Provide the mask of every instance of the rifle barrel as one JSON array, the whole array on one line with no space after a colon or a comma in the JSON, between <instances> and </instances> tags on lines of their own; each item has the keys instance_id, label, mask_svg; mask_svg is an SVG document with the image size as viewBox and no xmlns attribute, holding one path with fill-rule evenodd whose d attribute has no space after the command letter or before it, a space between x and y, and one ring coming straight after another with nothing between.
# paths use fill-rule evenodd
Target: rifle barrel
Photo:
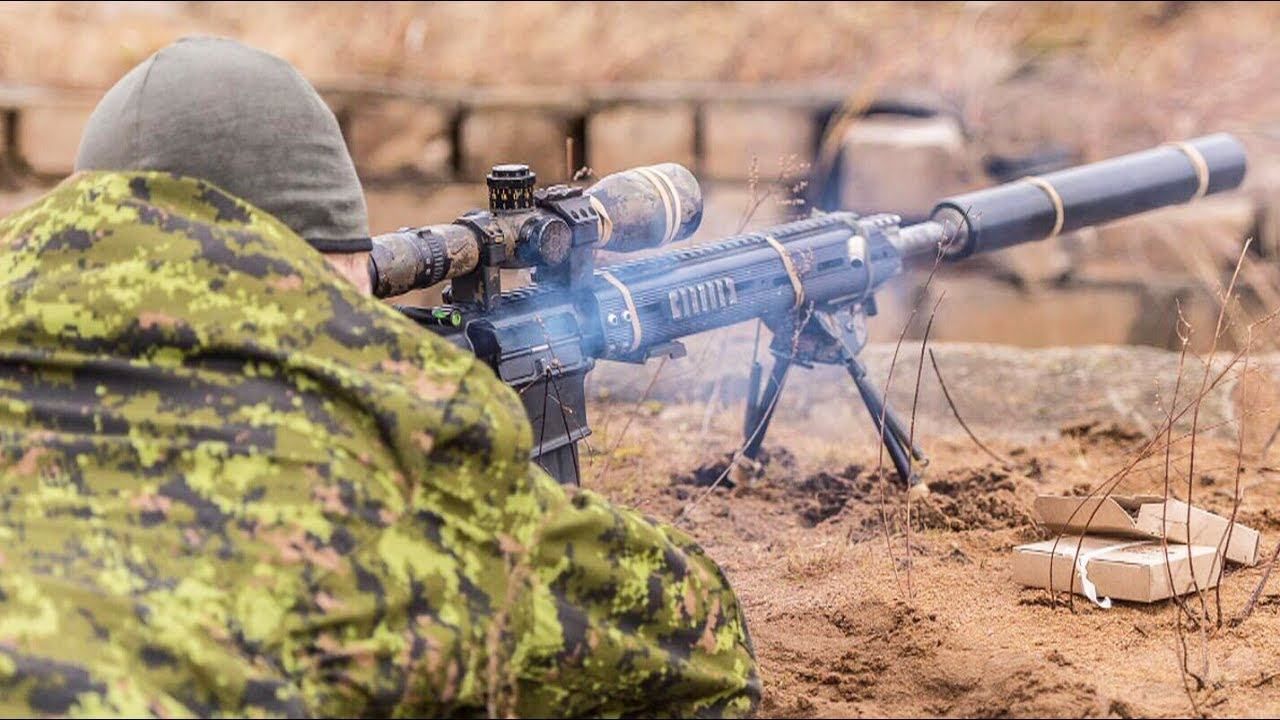
<instances>
[{"instance_id":1,"label":"rifle barrel","mask_svg":"<svg viewBox=\"0 0 1280 720\"><path fill-rule=\"evenodd\" d=\"M1229 134L1221 133L1163 146L1041 176L1032 176L1001 185L944 199L935 207L931 219L947 228L946 257L956 259L1032 241L1051 238L1060 233L1100 224L1239 187L1247 170L1243 144Z\"/></svg>"}]
</instances>

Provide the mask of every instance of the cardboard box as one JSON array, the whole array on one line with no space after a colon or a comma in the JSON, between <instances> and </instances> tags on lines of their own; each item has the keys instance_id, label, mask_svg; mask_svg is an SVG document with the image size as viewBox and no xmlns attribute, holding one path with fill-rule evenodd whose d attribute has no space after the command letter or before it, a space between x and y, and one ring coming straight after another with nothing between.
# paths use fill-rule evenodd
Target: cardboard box
<instances>
[{"instance_id":1,"label":"cardboard box","mask_svg":"<svg viewBox=\"0 0 1280 720\"><path fill-rule=\"evenodd\" d=\"M1160 541L1108 537L1064 535L1056 541L1050 540L1014 547L1013 574L1015 581L1024 586L1049 588L1051 567L1053 589L1084 595L1103 607L1110 607L1109 599L1148 603L1191 592L1198 586L1201 590L1215 587L1221 574L1221 562L1215 560L1215 547L1197 545L1167 544L1167 552Z\"/></svg>"},{"instance_id":2,"label":"cardboard box","mask_svg":"<svg viewBox=\"0 0 1280 720\"><path fill-rule=\"evenodd\" d=\"M1225 556L1227 561L1252 566L1259 562L1260 550L1260 533L1236 522L1233 528L1229 519L1195 507L1189 509L1186 503L1171 499L1166 503L1143 504L1139 509L1138 527L1158 535L1162 532L1170 540L1191 545L1206 545L1221 548L1225 542Z\"/></svg>"},{"instance_id":3,"label":"cardboard box","mask_svg":"<svg viewBox=\"0 0 1280 720\"><path fill-rule=\"evenodd\" d=\"M1168 500L1166 522L1166 504L1161 496L1116 496L1088 498L1043 495L1036 498L1035 509L1043 524L1055 532L1139 538L1167 538L1170 542L1217 547L1225 544L1230 519L1194 507L1190 507L1190 525L1188 525L1188 507L1186 503L1173 499ZM1235 522L1224 552L1227 561L1253 566L1258 563L1260 549L1259 532Z\"/></svg>"}]
</instances>

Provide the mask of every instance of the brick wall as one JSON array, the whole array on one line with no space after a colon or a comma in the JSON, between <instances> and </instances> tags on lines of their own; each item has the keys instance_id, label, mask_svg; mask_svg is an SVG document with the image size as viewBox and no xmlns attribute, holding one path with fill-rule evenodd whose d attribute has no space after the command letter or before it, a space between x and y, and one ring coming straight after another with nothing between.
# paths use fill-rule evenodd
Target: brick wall
<instances>
[{"instance_id":1,"label":"brick wall","mask_svg":"<svg viewBox=\"0 0 1280 720\"><path fill-rule=\"evenodd\" d=\"M839 85L810 85L769 89L733 84L662 84L579 90L551 89L475 90L434 87L327 86L319 89L338 116L362 175L374 182L411 178L447 182L479 182L490 165L502 161L527 161L547 180L565 179L565 140L573 139L575 169L585 163L601 174L641 164L668 161L682 162L699 174L719 179L747 180L753 155L770 166L782 155L810 156L824 121L845 98ZM95 94L24 87L0 87L0 106L16 117L15 151L38 174L55 177L70 170L81 129L98 98Z\"/></svg>"}]
</instances>

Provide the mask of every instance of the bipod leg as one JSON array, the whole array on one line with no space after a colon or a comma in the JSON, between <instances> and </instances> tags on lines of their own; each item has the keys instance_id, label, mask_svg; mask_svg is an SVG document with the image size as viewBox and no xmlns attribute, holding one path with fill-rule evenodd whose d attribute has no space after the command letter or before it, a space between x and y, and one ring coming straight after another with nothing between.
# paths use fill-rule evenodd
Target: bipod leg
<instances>
[{"instance_id":1,"label":"bipod leg","mask_svg":"<svg viewBox=\"0 0 1280 720\"><path fill-rule=\"evenodd\" d=\"M751 460L756 460L773 414L788 371L792 361L782 357L776 357L763 393L757 396L757 386L759 382L759 373L753 371L752 385L749 389L749 399L744 427L744 447L741 455Z\"/></svg>"},{"instance_id":2,"label":"bipod leg","mask_svg":"<svg viewBox=\"0 0 1280 720\"><path fill-rule=\"evenodd\" d=\"M917 484L921 479L912 469L911 458L927 464L927 459L921 450L913 444L903 424L867 378L865 366L855 357L847 357L846 367L854 382L900 478L908 486Z\"/></svg>"}]
</instances>

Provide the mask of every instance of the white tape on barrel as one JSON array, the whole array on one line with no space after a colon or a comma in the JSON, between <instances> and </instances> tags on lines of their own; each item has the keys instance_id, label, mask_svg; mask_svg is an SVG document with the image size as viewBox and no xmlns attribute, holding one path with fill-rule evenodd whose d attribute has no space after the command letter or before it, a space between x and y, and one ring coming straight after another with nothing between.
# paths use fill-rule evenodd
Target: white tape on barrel
<instances>
[{"instance_id":1,"label":"white tape on barrel","mask_svg":"<svg viewBox=\"0 0 1280 720\"><path fill-rule=\"evenodd\" d=\"M598 273L608 282L620 292L629 317L633 335L630 351L636 351L640 345L642 340L642 330L636 306L629 288L608 271L602 271Z\"/></svg>"},{"instance_id":2,"label":"white tape on barrel","mask_svg":"<svg viewBox=\"0 0 1280 720\"><path fill-rule=\"evenodd\" d=\"M1198 190L1191 200L1199 199L1206 195L1209 185L1210 173L1207 162L1200 151L1189 143L1181 142L1169 142L1168 145L1177 149L1187 156L1196 171L1198 182Z\"/></svg>"},{"instance_id":3,"label":"white tape on barrel","mask_svg":"<svg viewBox=\"0 0 1280 720\"><path fill-rule=\"evenodd\" d=\"M1054 238L1060 233L1065 221L1064 205L1061 197L1054 186L1042 177L1032 175L1022 178L1027 182L1040 188L1050 199L1055 209L1055 223L1053 229L1044 239L1049 240Z\"/></svg>"},{"instance_id":4,"label":"white tape on barrel","mask_svg":"<svg viewBox=\"0 0 1280 720\"><path fill-rule=\"evenodd\" d=\"M1099 598L1096 586L1087 576L1087 566L1090 561L1108 553L1143 544L1150 541L1144 540L1099 548L1086 553L1082 553L1077 557L1076 566L1080 581L1081 589L1084 595L1097 606L1103 609L1109 609L1112 605L1111 599L1107 597Z\"/></svg>"},{"instance_id":5,"label":"white tape on barrel","mask_svg":"<svg viewBox=\"0 0 1280 720\"><path fill-rule=\"evenodd\" d=\"M635 169L637 173L646 178L654 187L664 206L666 223L666 228L662 245L669 243L676 237L680 224L680 201L679 194L671 180L666 176L650 167L640 167Z\"/></svg>"},{"instance_id":6,"label":"white tape on barrel","mask_svg":"<svg viewBox=\"0 0 1280 720\"><path fill-rule=\"evenodd\" d=\"M795 298L794 308L798 309L803 305L805 297L802 283L789 252L777 239L769 235L765 235L764 239L779 255L792 286Z\"/></svg>"}]
</instances>

